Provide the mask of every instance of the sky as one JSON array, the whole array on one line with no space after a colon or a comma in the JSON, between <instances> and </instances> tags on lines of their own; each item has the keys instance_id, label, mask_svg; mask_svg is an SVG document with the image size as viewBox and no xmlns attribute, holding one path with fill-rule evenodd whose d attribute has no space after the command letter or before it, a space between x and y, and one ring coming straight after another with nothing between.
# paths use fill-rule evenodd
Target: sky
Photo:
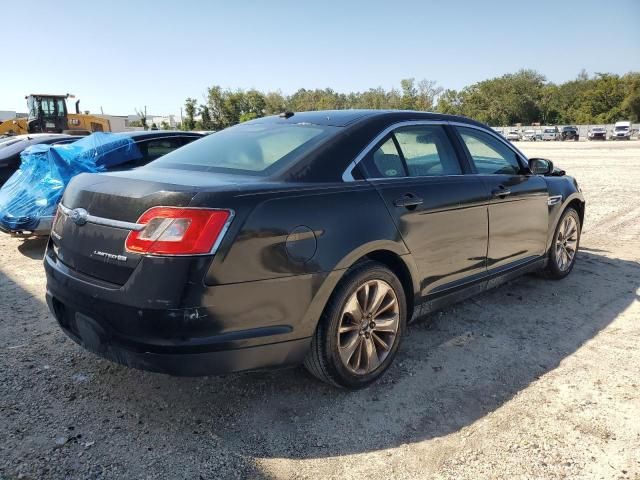
<instances>
[{"instance_id":1,"label":"sky","mask_svg":"<svg viewBox=\"0 0 640 480\"><path fill-rule=\"evenodd\" d=\"M536 69L554 83L574 79L581 70L622 74L640 70L640 0L519 1L333 0L314 1L110 0L103 2L33 0L7 3L0 20L3 48L0 57L0 110L26 111L24 96L30 93L71 93L81 100L81 109L123 116L145 106L150 115L178 114L188 96L203 102L208 86L281 91L287 95L301 88L331 88L339 92L360 91L381 86L387 89L399 86L401 78L434 79L441 87L458 89L478 81L527 68Z\"/></svg>"}]
</instances>

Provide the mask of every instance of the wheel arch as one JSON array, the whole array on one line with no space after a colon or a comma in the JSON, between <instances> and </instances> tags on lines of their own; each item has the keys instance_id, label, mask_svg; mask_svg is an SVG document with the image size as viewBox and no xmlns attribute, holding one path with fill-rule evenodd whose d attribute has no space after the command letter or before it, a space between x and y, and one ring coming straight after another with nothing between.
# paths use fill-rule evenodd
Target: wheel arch
<instances>
[{"instance_id":1,"label":"wheel arch","mask_svg":"<svg viewBox=\"0 0 640 480\"><path fill-rule=\"evenodd\" d=\"M584 199L580 193L575 193L568 196L565 201L561 204L556 205L554 210L552 210L552 216L550 220L547 242L547 252L551 246L556 229L565 211L569 208L573 208L577 211L580 221L581 230L584 224L584 220L586 204Z\"/></svg>"},{"instance_id":2,"label":"wheel arch","mask_svg":"<svg viewBox=\"0 0 640 480\"><path fill-rule=\"evenodd\" d=\"M410 321L413 315L416 301L416 296L419 289L414 283L416 275L412 273L405 258L389 250L376 250L369 253L357 261L354 265L364 261L370 260L384 265L392 271L399 279L403 287L407 304L406 303L407 313L407 321Z\"/></svg>"},{"instance_id":3,"label":"wheel arch","mask_svg":"<svg viewBox=\"0 0 640 480\"><path fill-rule=\"evenodd\" d=\"M580 225L581 229L584 224L585 204L584 200L578 198L574 198L565 205L563 212L568 208L574 208L578 213L580 220Z\"/></svg>"},{"instance_id":4,"label":"wheel arch","mask_svg":"<svg viewBox=\"0 0 640 480\"><path fill-rule=\"evenodd\" d=\"M377 241L363 246L343 258L334 270L328 273L313 300L303 321L303 333L311 336L316 328L321 315L334 292L347 273L356 265L369 260L378 262L386 266L398 277L403 287L407 303L407 321L411 319L414 311L414 307L420 291L420 283L417 268L411 256L403 246L393 242Z\"/></svg>"},{"instance_id":5,"label":"wheel arch","mask_svg":"<svg viewBox=\"0 0 640 480\"><path fill-rule=\"evenodd\" d=\"M420 281L417 267L412 257L406 248L403 243L380 241L367 244L346 256L338 265L344 269L343 273L333 289L337 286L347 272L356 265L368 260L375 261L384 265L392 271L398 278L402 284L407 302L407 318L409 321L412 317L417 298L420 292Z\"/></svg>"}]
</instances>

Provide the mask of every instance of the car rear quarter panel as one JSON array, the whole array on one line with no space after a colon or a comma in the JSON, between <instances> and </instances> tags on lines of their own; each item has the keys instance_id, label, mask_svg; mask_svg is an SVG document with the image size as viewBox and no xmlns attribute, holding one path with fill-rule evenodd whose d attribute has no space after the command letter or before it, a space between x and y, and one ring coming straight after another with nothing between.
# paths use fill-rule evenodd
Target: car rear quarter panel
<instances>
[{"instance_id":1,"label":"car rear quarter panel","mask_svg":"<svg viewBox=\"0 0 640 480\"><path fill-rule=\"evenodd\" d=\"M206 274L201 304L209 306L209 313L221 318L232 319L226 322L225 328L240 328L243 324L260 325L290 325L293 331L281 339L302 338L312 335L324 308L332 293L347 269L361 258L374 251L386 250L404 258L409 271L416 272L406 248L378 192L368 184L349 184L338 183L307 187L290 187L277 192L249 192L229 200L236 211L236 216ZM304 252L313 252L308 259L302 260L291 253L298 241L305 244ZM196 196L192 205L203 206L208 204L207 193ZM314 248L307 248L310 241Z\"/></svg>"},{"instance_id":2,"label":"car rear quarter panel","mask_svg":"<svg viewBox=\"0 0 640 480\"><path fill-rule=\"evenodd\" d=\"M374 249L387 249L404 256L408 252L385 206L376 190L368 184L346 184L340 183L304 188L298 188L274 193L240 195L235 200L246 209L247 203L254 203L255 207L243 218L236 218L234 228L229 231L207 274L205 284L212 285L245 282L346 269L361 256ZM303 259L296 255L298 243L306 244L300 250L308 253L308 258Z\"/></svg>"}]
</instances>

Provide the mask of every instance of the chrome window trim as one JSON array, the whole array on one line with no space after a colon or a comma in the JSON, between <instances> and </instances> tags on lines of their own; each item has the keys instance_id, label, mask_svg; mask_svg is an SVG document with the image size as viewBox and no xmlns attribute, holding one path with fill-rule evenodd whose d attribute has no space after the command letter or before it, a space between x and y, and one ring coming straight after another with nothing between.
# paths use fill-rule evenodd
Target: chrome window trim
<instances>
[{"instance_id":1,"label":"chrome window trim","mask_svg":"<svg viewBox=\"0 0 640 480\"><path fill-rule=\"evenodd\" d=\"M136 144L146 143L154 141L161 141L174 139L183 140L186 138L200 139L206 136L192 135L191 136L180 134L178 135L174 135L160 136L145 138L140 140L136 142L134 137L128 137L133 139ZM176 147L179 148L181 147Z\"/></svg>"},{"instance_id":2,"label":"chrome window trim","mask_svg":"<svg viewBox=\"0 0 640 480\"><path fill-rule=\"evenodd\" d=\"M393 179L397 180L404 179L420 178L407 176L401 177L379 178L369 178L360 180L356 180L353 176L353 171L359 162L363 160L370 151L387 135L395 129L407 126L430 125L447 125L449 122L442 120L422 120L420 121L404 121L395 123L386 128L373 139L356 157L349 165L342 175L342 180L345 182L351 182L373 180L389 180Z\"/></svg>"},{"instance_id":3,"label":"chrome window trim","mask_svg":"<svg viewBox=\"0 0 640 480\"><path fill-rule=\"evenodd\" d=\"M423 178L425 177L412 177L410 176L396 177L369 178L357 180L353 177L353 171L358 163L362 161L381 140L395 129L408 126L431 125L449 125L454 127L458 126L465 127L481 131L491 135L515 153L522 168L527 168L527 158L522 152L509 142L491 129L463 122L440 120L417 120L415 121L404 121L395 123L386 128L371 141L356 157L349 165L344 172L342 176L343 182L373 181L386 180L401 180ZM448 177L455 176L468 176L473 174L464 174L444 175Z\"/></svg>"}]
</instances>

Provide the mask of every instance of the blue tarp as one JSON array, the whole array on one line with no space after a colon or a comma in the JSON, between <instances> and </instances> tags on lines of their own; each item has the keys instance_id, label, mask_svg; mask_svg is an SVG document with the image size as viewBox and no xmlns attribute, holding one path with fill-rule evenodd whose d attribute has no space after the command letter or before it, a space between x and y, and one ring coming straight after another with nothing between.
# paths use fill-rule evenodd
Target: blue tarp
<instances>
[{"instance_id":1,"label":"blue tarp","mask_svg":"<svg viewBox=\"0 0 640 480\"><path fill-rule=\"evenodd\" d=\"M41 218L53 216L64 190L70 179L81 173L90 172L99 172L142 157L137 145L130 137L109 133L97 132L71 144L57 145L33 145L21 153L21 166L0 189L0 227L5 230L17 232L35 230Z\"/></svg>"}]
</instances>

